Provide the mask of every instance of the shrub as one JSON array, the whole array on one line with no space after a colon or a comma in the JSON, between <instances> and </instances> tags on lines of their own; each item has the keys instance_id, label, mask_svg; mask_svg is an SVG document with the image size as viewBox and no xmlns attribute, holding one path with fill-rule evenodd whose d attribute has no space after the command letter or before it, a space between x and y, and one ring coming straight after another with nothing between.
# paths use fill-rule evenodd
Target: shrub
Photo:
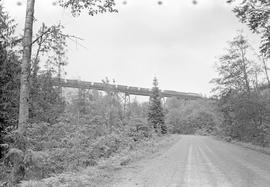
<instances>
[{"instance_id":1,"label":"shrub","mask_svg":"<svg viewBox=\"0 0 270 187\"><path fill-rule=\"evenodd\" d=\"M93 147L91 152L95 159L96 158L103 158L101 157L107 158L111 156L114 153L118 151L121 145L121 141L118 135L116 134L111 134L109 135L103 136L97 139L97 141L93 143Z\"/></svg>"},{"instance_id":2,"label":"shrub","mask_svg":"<svg viewBox=\"0 0 270 187\"><path fill-rule=\"evenodd\" d=\"M226 97L222 98L219 103L219 107L222 113L223 113L224 119L222 127L223 134L239 141L249 142L255 144L265 146L269 144L268 133L269 135L269 114L270 112L268 104L269 99L256 94L247 96L240 94L231 94Z\"/></svg>"},{"instance_id":3,"label":"shrub","mask_svg":"<svg viewBox=\"0 0 270 187\"><path fill-rule=\"evenodd\" d=\"M169 100L169 105L168 112L166 116L166 122L169 128L169 131L173 133L190 134L198 133L203 135L216 133L217 127L221 125L222 119L217 111L216 112L217 105L213 102L205 100L200 100L192 101L186 104L179 102L175 102L175 99L173 99L174 103L172 105Z\"/></svg>"},{"instance_id":4,"label":"shrub","mask_svg":"<svg viewBox=\"0 0 270 187\"><path fill-rule=\"evenodd\" d=\"M26 178L29 179L40 179L49 176L49 155L47 152L39 151L27 150L24 157L24 162L26 169Z\"/></svg>"},{"instance_id":5,"label":"shrub","mask_svg":"<svg viewBox=\"0 0 270 187\"><path fill-rule=\"evenodd\" d=\"M129 137L133 138L134 142L135 141L141 140L146 138L150 138L153 132L153 130L150 125L148 125L146 121L139 118L132 118L128 123L127 132Z\"/></svg>"},{"instance_id":6,"label":"shrub","mask_svg":"<svg viewBox=\"0 0 270 187\"><path fill-rule=\"evenodd\" d=\"M53 125L46 123L42 123L28 124L26 133L27 145L28 149L25 156L24 161L26 168L26 179L38 179L47 177L53 174L58 174L67 171L77 170L85 167L97 165L98 160L103 158L105 159L120 151L122 149L129 149L135 141L151 137L152 129L150 129L145 121L139 118L133 118L129 120L126 127L111 129L109 132L96 126L98 118L90 119L87 120L83 118L79 120L70 115L68 118Z\"/></svg>"}]
</instances>

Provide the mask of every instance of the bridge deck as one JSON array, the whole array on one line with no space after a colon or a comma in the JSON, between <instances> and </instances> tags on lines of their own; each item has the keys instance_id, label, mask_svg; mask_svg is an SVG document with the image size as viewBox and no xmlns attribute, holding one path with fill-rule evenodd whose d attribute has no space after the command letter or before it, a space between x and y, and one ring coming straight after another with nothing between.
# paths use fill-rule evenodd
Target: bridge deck
<instances>
[{"instance_id":1,"label":"bridge deck","mask_svg":"<svg viewBox=\"0 0 270 187\"><path fill-rule=\"evenodd\" d=\"M56 79L54 82L54 85L57 86L73 88L92 89L103 91L113 90L116 91L130 95L149 96L153 95L151 89L147 88L134 87L121 85L103 84L105 83L91 82L83 81L68 79L61 79L60 81ZM162 90L161 93L162 97L175 97L187 99L195 99L202 98L201 95L194 93L190 93L180 92L168 90Z\"/></svg>"}]
</instances>

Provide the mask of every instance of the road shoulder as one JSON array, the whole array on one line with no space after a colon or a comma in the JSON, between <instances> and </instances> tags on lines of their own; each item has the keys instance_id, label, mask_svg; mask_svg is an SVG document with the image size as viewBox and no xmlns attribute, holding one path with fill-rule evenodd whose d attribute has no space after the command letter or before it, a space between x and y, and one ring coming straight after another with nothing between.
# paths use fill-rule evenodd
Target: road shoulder
<instances>
[{"instance_id":1,"label":"road shoulder","mask_svg":"<svg viewBox=\"0 0 270 187\"><path fill-rule=\"evenodd\" d=\"M117 171L113 173L110 179L106 182L99 185L100 186L118 186L119 182L122 181L128 181L130 182L130 186L134 185L137 181L136 180L131 178L131 176L133 176L141 172L149 162L160 156L165 152L166 152L181 139L181 135L167 135L169 136L160 137L156 140L155 144L150 145L141 147L137 152L130 153L128 154L132 157L132 161L128 164L124 166L123 166Z\"/></svg>"},{"instance_id":2,"label":"road shoulder","mask_svg":"<svg viewBox=\"0 0 270 187\"><path fill-rule=\"evenodd\" d=\"M40 187L55 186L62 187L66 186L79 187L84 187L113 186L114 183L119 181L126 174L135 172L139 172L139 169L143 169L141 163L159 156L171 147L180 140L181 136L179 135L167 135L165 136L156 136L148 140L144 141L138 142L134 148L124 150L107 159L100 160L97 166L87 168L77 172L73 172L65 173L47 178L40 181L25 181L19 186L24 187Z\"/></svg>"},{"instance_id":3,"label":"road shoulder","mask_svg":"<svg viewBox=\"0 0 270 187\"><path fill-rule=\"evenodd\" d=\"M233 140L229 138L225 137L225 138L214 136L213 137L213 138L219 141L225 142L231 144L237 145L244 148L256 151L262 153L269 155L270 155L270 147L266 146L268 147L258 146L260 145L255 145L251 143L244 142Z\"/></svg>"}]
</instances>

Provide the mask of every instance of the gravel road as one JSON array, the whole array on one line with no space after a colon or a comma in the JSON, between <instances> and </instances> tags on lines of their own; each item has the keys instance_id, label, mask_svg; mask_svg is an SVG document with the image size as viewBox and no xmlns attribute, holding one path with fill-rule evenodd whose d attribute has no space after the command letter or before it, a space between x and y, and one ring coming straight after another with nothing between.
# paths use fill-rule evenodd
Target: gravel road
<instances>
[{"instance_id":1,"label":"gravel road","mask_svg":"<svg viewBox=\"0 0 270 187\"><path fill-rule=\"evenodd\" d=\"M218 186L225 187L229 186L242 187L270 187L270 156L235 145L216 140L210 137L198 136L182 136L182 138L167 151L158 156L142 160L123 169L119 173L114 183L109 185L115 187L172 187L181 186L185 187L208 186Z\"/></svg>"}]
</instances>

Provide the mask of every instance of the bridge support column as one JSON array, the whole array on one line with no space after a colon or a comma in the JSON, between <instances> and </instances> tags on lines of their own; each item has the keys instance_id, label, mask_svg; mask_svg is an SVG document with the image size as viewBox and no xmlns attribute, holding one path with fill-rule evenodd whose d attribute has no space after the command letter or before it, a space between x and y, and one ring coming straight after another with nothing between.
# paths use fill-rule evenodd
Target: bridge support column
<instances>
[{"instance_id":1,"label":"bridge support column","mask_svg":"<svg viewBox=\"0 0 270 187\"><path fill-rule=\"evenodd\" d=\"M186 98L184 98L184 106L186 106L189 100Z\"/></svg>"},{"instance_id":2,"label":"bridge support column","mask_svg":"<svg viewBox=\"0 0 270 187\"><path fill-rule=\"evenodd\" d=\"M125 93L124 100L124 114L128 113L127 112L128 107L130 104L130 95L127 93Z\"/></svg>"}]
</instances>

